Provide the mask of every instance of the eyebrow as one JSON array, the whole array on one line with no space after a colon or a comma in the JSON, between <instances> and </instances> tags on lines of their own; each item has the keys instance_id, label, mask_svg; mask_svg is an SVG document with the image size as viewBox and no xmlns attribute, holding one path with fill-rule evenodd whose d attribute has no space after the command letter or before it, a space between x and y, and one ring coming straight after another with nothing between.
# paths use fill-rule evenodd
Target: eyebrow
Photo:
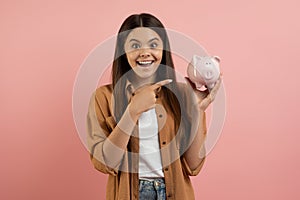
<instances>
[{"instance_id":1,"label":"eyebrow","mask_svg":"<svg viewBox=\"0 0 300 200\"><path fill-rule=\"evenodd\" d=\"M139 42L141 41L134 39L130 39L129 43L130 42L134 42L133 41L141 43Z\"/></svg>"},{"instance_id":2,"label":"eyebrow","mask_svg":"<svg viewBox=\"0 0 300 200\"><path fill-rule=\"evenodd\" d=\"M155 37L155 38L152 39L147 42L149 43L153 41L156 40L160 41L159 40L159 39Z\"/></svg>"},{"instance_id":3,"label":"eyebrow","mask_svg":"<svg viewBox=\"0 0 300 200\"><path fill-rule=\"evenodd\" d=\"M148 42L149 43L155 40L159 41L159 39L155 37L155 38L150 39ZM130 39L129 43L130 42L134 42L133 41L141 43L140 42L140 41L136 39Z\"/></svg>"}]
</instances>

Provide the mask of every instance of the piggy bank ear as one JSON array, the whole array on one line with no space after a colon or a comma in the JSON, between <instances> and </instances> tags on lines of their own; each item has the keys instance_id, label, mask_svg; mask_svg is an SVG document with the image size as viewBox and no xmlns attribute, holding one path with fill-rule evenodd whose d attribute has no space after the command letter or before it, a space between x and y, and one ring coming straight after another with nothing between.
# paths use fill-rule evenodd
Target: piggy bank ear
<instances>
[{"instance_id":1,"label":"piggy bank ear","mask_svg":"<svg viewBox=\"0 0 300 200\"><path fill-rule=\"evenodd\" d=\"M201 60L201 57L197 55L193 55L193 62L195 63L199 60Z\"/></svg>"},{"instance_id":2,"label":"piggy bank ear","mask_svg":"<svg viewBox=\"0 0 300 200\"><path fill-rule=\"evenodd\" d=\"M215 58L220 64L220 57L217 56L213 56L214 60Z\"/></svg>"}]
</instances>

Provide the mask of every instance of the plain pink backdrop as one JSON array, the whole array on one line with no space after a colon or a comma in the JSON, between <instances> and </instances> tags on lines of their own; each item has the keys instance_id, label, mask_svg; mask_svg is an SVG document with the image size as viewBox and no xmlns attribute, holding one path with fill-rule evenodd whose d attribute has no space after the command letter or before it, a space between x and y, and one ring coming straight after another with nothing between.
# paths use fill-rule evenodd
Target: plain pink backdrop
<instances>
[{"instance_id":1,"label":"plain pink backdrop","mask_svg":"<svg viewBox=\"0 0 300 200\"><path fill-rule=\"evenodd\" d=\"M299 0L261 0L243 1L239 0L217 1L190 0L180 1L141 1L133 0L119 1L115 0L105 1L70 1L46 0L10 1L1 1L0 12L0 98L0 142L0 155L2 159L0 166L0 199L53 200L51 199L96 200L105 199L106 175L97 172L91 165L88 153L77 134L72 115L72 91L77 72L81 64L90 51L98 44L116 33L123 20L132 13L149 12L157 16L167 28L174 29L191 37L204 46L208 52L221 57L227 98L227 116L222 134L216 146L209 155L206 164L198 177L192 177L197 199L208 200L239 200L262 200L266 199L279 200L285 199L294 200L300 199L300 162L299 158L300 148L299 104L300 46Z\"/></svg>"}]
</instances>

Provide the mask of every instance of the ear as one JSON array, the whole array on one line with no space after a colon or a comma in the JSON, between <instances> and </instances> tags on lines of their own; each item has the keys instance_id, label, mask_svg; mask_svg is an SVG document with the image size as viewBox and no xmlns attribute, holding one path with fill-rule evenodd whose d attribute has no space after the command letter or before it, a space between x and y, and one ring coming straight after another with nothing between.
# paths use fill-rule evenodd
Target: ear
<instances>
[{"instance_id":1,"label":"ear","mask_svg":"<svg viewBox=\"0 0 300 200\"><path fill-rule=\"evenodd\" d=\"M193 55L193 57L197 59L201 59L201 56L197 55Z\"/></svg>"},{"instance_id":2,"label":"ear","mask_svg":"<svg viewBox=\"0 0 300 200\"><path fill-rule=\"evenodd\" d=\"M220 57L217 56L213 56L214 60L215 58L220 64Z\"/></svg>"}]
</instances>

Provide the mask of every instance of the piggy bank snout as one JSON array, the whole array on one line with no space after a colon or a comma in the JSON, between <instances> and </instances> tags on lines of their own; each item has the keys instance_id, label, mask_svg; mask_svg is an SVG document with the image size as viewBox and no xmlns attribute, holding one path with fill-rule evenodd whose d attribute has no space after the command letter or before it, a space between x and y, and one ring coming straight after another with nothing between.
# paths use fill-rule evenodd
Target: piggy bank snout
<instances>
[{"instance_id":1,"label":"piggy bank snout","mask_svg":"<svg viewBox=\"0 0 300 200\"><path fill-rule=\"evenodd\" d=\"M205 79L209 79L208 80L213 78L214 76L214 72L212 70L208 70L204 72L203 75Z\"/></svg>"}]
</instances>

